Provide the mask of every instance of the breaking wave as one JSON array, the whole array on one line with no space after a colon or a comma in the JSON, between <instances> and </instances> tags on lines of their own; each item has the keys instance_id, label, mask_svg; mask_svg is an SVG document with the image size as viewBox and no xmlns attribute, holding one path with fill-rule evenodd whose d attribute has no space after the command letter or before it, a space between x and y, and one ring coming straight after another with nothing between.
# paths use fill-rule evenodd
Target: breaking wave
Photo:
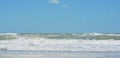
<instances>
[{"instance_id":1,"label":"breaking wave","mask_svg":"<svg viewBox=\"0 0 120 58\"><path fill-rule=\"evenodd\" d=\"M38 51L43 50L58 51L120 51L120 40L92 40L76 39L80 37L76 37L74 36L78 36L78 34L62 34L62 35L58 34L46 34L48 35L44 34L11 34L13 35L9 34L1 34L0 36L5 36L2 38L13 38L15 39L6 40L2 39L1 41L0 39L0 50L31 50ZM83 34L85 35L81 34L83 35L79 35L80 36L84 36L86 35L86 37L91 36L100 36L102 35L103 37L103 34ZM64 35L64 37L62 36L63 35ZM72 39L67 39L70 38ZM111 36L113 36L112 34ZM114 36L116 36L115 34Z\"/></svg>"}]
</instances>

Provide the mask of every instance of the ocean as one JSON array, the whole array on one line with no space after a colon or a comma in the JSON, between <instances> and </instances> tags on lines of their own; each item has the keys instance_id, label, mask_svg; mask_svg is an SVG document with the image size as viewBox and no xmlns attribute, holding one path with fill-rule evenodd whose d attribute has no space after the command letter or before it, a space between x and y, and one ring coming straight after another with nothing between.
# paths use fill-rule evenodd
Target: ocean
<instances>
[{"instance_id":1,"label":"ocean","mask_svg":"<svg viewBox=\"0 0 120 58\"><path fill-rule=\"evenodd\" d=\"M64 34L58 33L26 33L0 33L0 58L120 58L120 34L104 34L98 33L62 33Z\"/></svg>"}]
</instances>

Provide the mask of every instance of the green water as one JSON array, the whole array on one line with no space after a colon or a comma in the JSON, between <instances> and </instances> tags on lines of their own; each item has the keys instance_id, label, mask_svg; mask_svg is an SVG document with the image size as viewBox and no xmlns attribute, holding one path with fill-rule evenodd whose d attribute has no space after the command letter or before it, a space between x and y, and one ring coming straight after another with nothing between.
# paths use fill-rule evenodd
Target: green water
<instances>
[{"instance_id":1,"label":"green water","mask_svg":"<svg viewBox=\"0 0 120 58\"><path fill-rule=\"evenodd\" d=\"M83 34L85 33L20 33L15 36L13 35L0 35L0 40L7 40L16 39L20 37L25 37L30 39L39 38L43 38L56 39L77 39L90 40L107 40L111 39L116 40L120 40L120 36L113 36L116 35L120 35L120 34L116 34L112 35L108 34L98 35L93 36L95 35L91 35L91 33ZM111 36L108 36L109 35Z\"/></svg>"}]
</instances>

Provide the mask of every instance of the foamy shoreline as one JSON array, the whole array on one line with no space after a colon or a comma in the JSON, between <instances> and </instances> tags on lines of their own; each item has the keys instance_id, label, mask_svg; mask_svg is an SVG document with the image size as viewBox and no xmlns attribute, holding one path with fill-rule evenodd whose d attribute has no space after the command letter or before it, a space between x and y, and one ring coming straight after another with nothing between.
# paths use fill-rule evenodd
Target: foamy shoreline
<instances>
[{"instance_id":1,"label":"foamy shoreline","mask_svg":"<svg viewBox=\"0 0 120 58\"><path fill-rule=\"evenodd\" d=\"M43 38L39 39L35 38L37 39L30 39L22 38L18 38L20 39L10 40L0 40L0 49L13 50L30 50L37 51L42 50L40 51L44 50L57 51L120 51L120 40L78 40L72 39L66 40L68 39L61 39L63 40L59 39L49 39Z\"/></svg>"}]
</instances>

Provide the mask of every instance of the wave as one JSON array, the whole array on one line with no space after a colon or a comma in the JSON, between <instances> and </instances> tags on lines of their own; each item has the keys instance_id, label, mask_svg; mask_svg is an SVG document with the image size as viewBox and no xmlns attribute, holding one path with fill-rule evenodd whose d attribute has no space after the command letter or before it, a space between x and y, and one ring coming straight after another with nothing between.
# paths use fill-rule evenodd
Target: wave
<instances>
[{"instance_id":1,"label":"wave","mask_svg":"<svg viewBox=\"0 0 120 58\"><path fill-rule=\"evenodd\" d=\"M38 51L43 50L58 51L120 51L120 43L119 43L120 41L118 40L87 40L71 39L61 39L63 40L59 39L55 39L43 38L29 39L24 37L20 37L20 38L12 40L0 40L0 49L3 50L31 50Z\"/></svg>"},{"instance_id":2,"label":"wave","mask_svg":"<svg viewBox=\"0 0 120 58\"><path fill-rule=\"evenodd\" d=\"M28 39L34 39L38 38L39 39L43 38L56 39L73 39L86 40L120 40L120 34L109 34L105 33L107 34L103 33L0 33L0 40L8 40L17 39L23 37L27 38Z\"/></svg>"}]
</instances>

